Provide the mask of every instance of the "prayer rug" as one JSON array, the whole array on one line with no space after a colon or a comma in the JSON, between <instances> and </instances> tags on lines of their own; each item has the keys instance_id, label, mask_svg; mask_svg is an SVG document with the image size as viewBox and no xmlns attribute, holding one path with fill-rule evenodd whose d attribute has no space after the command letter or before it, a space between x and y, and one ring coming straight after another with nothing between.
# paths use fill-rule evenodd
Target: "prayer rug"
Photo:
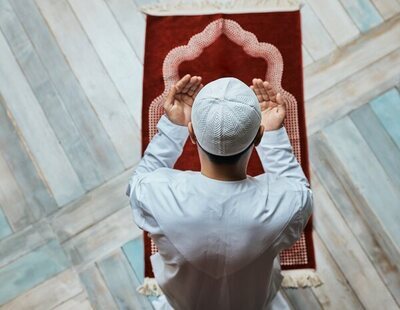
<instances>
[{"instance_id":1,"label":"prayer rug","mask_svg":"<svg viewBox=\"0 0 400 310\"><path fill-rule=\"evenodd\" d=\"M295 154L307 176L310 180L303 89L303 77L300 9L291 10L276 10L272 12L240 13L229 12L197 15L172 15L157 16L147 12L143 88L142 129L142 154L156 131L156 125L163 112L163 102L171 86L187 73L203 76L203 85L217 78L229 76L236 77L250 86L253 78L265 79L288 100L288 111L285 123ZM310 219L299 241L291 248L282 252L280 258L282 269L292 269L315 268L315 262L312 235L312 220ZM188 139L182 155L173 168L184 170L201 170L196 147ZM149 257L158 250L146 233L144 233L145 247L145 277L153 277L152 269ZM259 157L254 149L248 168L248 174L252 176L264 173Z\"/></svg>"}]
</instances>

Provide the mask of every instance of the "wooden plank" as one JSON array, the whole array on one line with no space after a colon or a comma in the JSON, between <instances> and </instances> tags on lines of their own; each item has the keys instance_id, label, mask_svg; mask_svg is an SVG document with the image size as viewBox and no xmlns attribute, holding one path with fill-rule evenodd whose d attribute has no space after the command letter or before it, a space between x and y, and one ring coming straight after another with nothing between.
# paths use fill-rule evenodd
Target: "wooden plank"
<instances>
[{"instance_id":1,"label":"wooden plank","mask_svg":"<svg viewBox=\"0 0 400 310\"><path fill-rule=\"evenodd\" d=\"M294 309L308 309L313 310L322 309L321 305L316 297L313 293L311 289L312 288L299 288L297 289L285 288L284 291L286 295Z\"/></svg>"},{"instance_id":2,"label":"wooden plank","mask_svg":"<svg viewBox=\"0 0 400 310\"><path fill-rule=\"evenodd\" d=\"M69 267L70 263L64 253L57 241L50 241L49 243L35 250L0 269L0 283L7 283L0 291L0 304L4 304L17 296L39 284Z\"/></svg>"},{"instance_id":3,"label":"wooden plank","mask_svg":"<svg viewBox=\"0 0 400 310\"><path fill-rule=\"evenodd\" d=\"M303 44L302 49L302 55L303 63L303 67L306 67L307 66L313 62L314 62L314 61L311 56L307 50L304 46Z\"/></svg>"},{"instance_id":4,"label":"wooden plank","mask_svg":"<svg viewBox=\"0 0 400 310\"><path fill-rule=\"evenodd\" d=\"M102 1L92 0L83 1L77 0L68 0L71 5L88 36L100 57L106 69L125 101L131 114L135 120L137 126L141 129L142 91L142 83L143 67L139 60L134 56L134 52L106 4Z\"/></svg>"},{"instance_id":5,"label":"wooden plank","mask_svg":"<svg viewBox=\"0 0 400 310\"><path fill-rule=\"evenodd\" d=\"M59 310L73 310L77 309L82 310L93 309L89 301L85 292L83 292L79 294L60 304L55 307L54 309Z\"/></svg>"},{"instance_id":6,"label":"wooden plank","mask_svg":"<svg viewBox=\"0 0 400 310\"><path fill-rule=\"evenodd\" d=\"M400 65L400 48L394 52L383 58L365 69L358 72L346 80L339 83L334 87L307 102L306 106L307 124L308 134L312 134L323 128L333 122L339 119L351 111L370 101L378 95L384 90L388 89L394 86L398 79L398 68Z\"/></svg>"},{"instance_id":7,"label":"wooden plank","mask_svg":"<svg viewBox=\"0 0 400 310\"><path fill-rule=\"evenodd\" d=\"M318 60L330 54L334 50L336 49L336 45L332 40L322 24L309 5L305 5L301 10L302 18L302 35L303 43L314 60Z\"/></svg>"},{"instance_id":8,"label":"wooden plank","mask_svg":"<svg viewBox=\"0 0 400 310\"><path fill-rule=\"evenodd\" d=\"M398 211L398 204L400 196L396 191L382 167L349 117L345 117L324 129L323 134L328 138L328 144L333 146L332 148L334 152L341 161L345 169L350 176L362 195L363 195L377 218L381 221L382 225L388 231L388 236L394 240L400 250L400 227L398 224L400 221L400 214Z\"/></svg>"},{"instance_id":9,"label":"wooden plank","mask_svg":"<svg viewBox=\"0 0 400 310\"><path fill-rule=\"evenodd\" d=\"M87 98L85 93L72 71L57 43L46 22L42 16L33 0L15 0L10 2L14 10L25 29L35 29L27 33L50 77L67 111L71 116L80 134L86 143L90 145L91 155L100 174L106 180L123 170L123 165L111 141Z\"/></svg>"},{"instance_id":10,"label":"wooden plank","mask_svg":"<svg viewBox=\"0 0 400 310\"><path fill-rule=\"evenodd\" d=\"M9 223L14 231L17 231L27 226L31 223L36 221L40 216L41 210L35 210L35 204L31 209L25 200L21 190L16 181L11 170L0 152L0 204L4 213L7 218ZM38 214L34 211L40 212Z\"/></svg>"},{"instance_id":11,"label":"wooden plank","mask_svg":"<svg viewBox=\"0 0 400 310\"><path fill-rule=\"evenodd\" d=\"M24 293L18 296L14 299L0 308L3 310L12 310L17 309L19 310L50 309L80 293L83 289L76 272L71 268L62 272Z\"/></svg>"},{"instance_id":12,"label":"wooden plank","mask_svg":"<svg viewBox=\"0 0 400 310\"><path fill-rule=\"evenodd\" d=\"M370 104L372 109L377 116L381 123L389 134L393 140L397 145L398 148L400 148L400 124L399 120L400 116L400 98L399 91L395 89L391 89L380 96L372 100Z\"/></svg>"},{"instance_id":13,"label":"wooden plank","mask_svg":"<svg viewBox=\"0 0 400 310\"><path fill-rule=\"evenodd\" d=\"M118 23L125 34L126 37L134 50L136 55L141 63L143 64L144 58L144 50L145 38L146 26L145 19L144 15L140 12L134 2L130 0L105 0L105 1L109 7Z\"/></svg>"},{"instance_id":14,"label":"wooden plank","mask_svg":"<svg viewBox=\"0 0 400 310\"><path fill-rule=\"evenodd\" d=\"M374 30L332 55L325 61L315 63L307 67L304 72L305 76L305 97L307 101L313 98L322 92L357 73L358 71L379 60L383 57L400 48L400 40L397 39L400 37L400 18L397 17Z\"/></svg>"},{"instance_id":15,"label":"wooden plank","mask_svg":"<svg viewBox=\"0 0 400 310\"><path fill-rule=\"evenodd\" d=\"M139 237L128 242L122 247L122 249L130 264L139 283L142 283L144 280L144 245L143 236L139 236Z\"/></svg>"},{"instance_id":16,"label":"wooden plank","mask_svg":"<svg viewBox=\"0 0 400 310\"><path fill-rule=\"evenodd\" d=\"M102 177L99 173L99 169L90 153L90 148L83 138L58 94L46 70L11 6L7 0L0 3L0 26L20 67L28 81L48 121L55 133L80 180L85 189L90 189L97 185L103 181Z\"/></svg>"},{"instance_id":17,"label":"wooden plank","mask_svg":"<svg viewBox=\"0 0 400 310\"><path fill-rule=\"evenodd\" d=\"M361 302L364 308L369 309L396 309L397 305L395 301L372 264L339 213L337 209L323 187L317 182L313 182L314 205L315 203L314 214L319 220L314 223L315 228L321 238L330 252L349 283ZM371 294L371 283L373 283L375 294Z\"/></svg>"},{"instance_id":18,"label":"wooden plank","mask_svg":"<svg viewBox=\"0 0 400 310\"><path fill-rule=\"evenodd\" d=\"M398 192L400 193L400 150L382 126L379 120L372 110L369 104L365 104L365 105L352 112L350 116L352 120L382 166L393 183ZM384 113L392 115L393 120L396 120L397 124L400 117L400 109L399 107L397 116L395 109L389 106L385 99L385 104ZM400 98L399 96L397 105L400 107Z\"/></svg>"},{"instance_id":19,"label":"wooden plank","mask_svg":"<svg viewBox=\"0 0 400 310\"><path fill-rule=\"evenodd\" d=\"M1 208L0 210L0 239L1 239L11 234L12 234L12 230L8 222L8 221L3 212Z\"/></svg>"},{"instance_id":20,"label":"wooden plank","mask_svg":"<svg viewBox=\"0 0 400 310\"><path fill-rule=\"evenodd\" d=\"M50 217L50 222L53 229L61 242L63 242L101 221L129 204L129 200L125 193L132 172L131 168L119 176L111 180L105 184L88 193L82 198L66 206Z\"/></svg>"},{"instance_id":21,"label":"wooden plank","mask_svg":"<svg viewBox=\"0 0 400 310\"><path fill-rule=\"evenodd\" d=\"M372 0L372 2L375 6L379 12L380 14L385 20L390 18L394 16L398 13L400 12L400 3L396 0Z\"/></svg>"},{"instance_id":22,"label":"wooden plank","mask_svg":"<svg viewBox=\"0 0 400 310\"><path fill-rule=\"evenodd\" d=\"M23 230L15 233L0 241L0 268L1 268L22 256L39 247L55 239L55 235L46 221L42 220L33 225L27 227Z\"/></svg>"},{"instance_id":23,"label":"wooden plank","mask_svg":"<svg viewBox=\"0 0 400 310\"><path fill-rule=\"evenodd\" d=\"M60 145L44 114L24 76L15 60L11 51L3 35L0 33L0 49L2 52L2 57L0 57L0 89L9 110L18 125L19 129L24 137L24 140L35 158L58 204L62 205L80 196L83 192L80 182L64 151ZM14 87L18 84L18 88ZM42 152L45 148L46 152Z\"/></svg>"},{"instance_id":24,"label":"wooden plank","mask_svg":"<svg viewBox=\"0 0 400 310\"><path fill-rule=\"evenodd\" d=\"M140 294L136 290L137 286L140 285L135 276L126 258L120 250L117 250L108 257L97 263L104 279L120 309L154 309L146 297Z\"/></svg>"},{"instance_id":25,"label":"wooden plank","mask_svg":"<svg viewBox=\"0 0 400 310\"><path fill-rule=\"evenodd\" d=\"M95 111L116 149L123 162L125 167L129 167L140 160L141 153L139 147L133 147L140 144L140 130L135 124L129 110L109 76L99 58L68 3L64 0L54 1L42 1L38 0L37 2L45 18L56 38L73 71L83 88Z\"/></svg>"},{"instance_id":26,"label":"wooden plank","mask_svg":"<svg viewBox=\"0 0 400 310\"><path fill-rule=\"evenodd\" d=\"M133 238L139 236L142 232L134 223L130 205L118 211L104 220L97 223L63 244L64 248L69 254L74 265L76 265L77 271L82 270L89 264L98 259L107 255L115 249L120 247Z\"/></svg>"},{"instance_id":27,"label":"wooden plank","mask_svg":"<svg viewBox=\"0 0 400 310\"><path fill-rule=\"evenodd\" d=\"M351 287L348 283L345 276L336 263L317 233L313 233L313 238L317 264L317 272L323 283L323 285L313 288L312 291L317 298L323 309L347 309L351 310L358 309L363 309L362 305ZM314 184L318 180L312 178ZM316 218L317 222L320 219Z\"/></svg>"},{"instance_id":28,"label":"wooden plank","mask_svg":"<svg viewBox=\"0 0 400 310\"><path fill-rule=\"evenodd\" d=\"M377 11L372 3L368 0L341 0L342 4L349 14L355 23L362 32L366 32L383 22L382 18Z\"/></svg>"},{"instance_id":29,"label":"wooden plank","mask_svg":"<svg viewBox=\"0 0 400 310\"><path fill-rule=\"evenodd\" d=\"M359 36L360 32L348 15L338 0L323 1L315 0L307 0L306 2L308 3L319 18L322 23L337 45L342 46L348 43L353 40Z\"/></svg>"},{"instance_id":30,"label":"wooden plank","mask_svg":"<svg viewBox=\"0 0 400 310\"><path fill-rule=\"evenodd\" d=\"M310 144L310 157L313 169L318 177L315 182L321 181L332 200L336 206L342 217L363 249L388 288L396 298L399 304L400 288L400 270L396 267L400 265L400 255L398 249L391 239L387 238L387 233L373 213L364 198L359 192L359 190L353 183L350 177L345 170L342 164L327 144L327 140L322 134L318 133L309 139Z\"/></svg>"},{"instance_id":31,"label":"wooden plank","mask_svg":"<svg viewBox=\"0 0 400 310\"><path fill-rule=\"evenodd\" d=\"M91 265L80 273L80 278L87 292L90 301L94 308L100 310L105 310L114 309L118 308L108 288L105 283L103 278L98 269L95 265Z\"/></svg>"},{"instance_id":32,"label":"wooden plank","mask_svg":"<svg viewBox=\"0 0 400 310\"><path fill-rule=\"evenodd\" d=\"M23 210L23 213L33 213L34 219L27 219L30 224L35 218L38 219L43 215L48 214L57 209L57 203L42 180L30 154L26 147L26 143L18 128L9 110L7 110L5 101L0 93L0 149L3 154L4 159L9 167L14 179L10 182L17 182L19 188L24 190L18 190L19 196L15 197L19 202L14 202L19 206L23 206L31 211ZM17 230L24 226L12 219L10 224L18 226ZM1 5L5 2L0 2L0 12L1 10ZM10 207L14 207L13 203Z\"/></svg>"}]
</instances>

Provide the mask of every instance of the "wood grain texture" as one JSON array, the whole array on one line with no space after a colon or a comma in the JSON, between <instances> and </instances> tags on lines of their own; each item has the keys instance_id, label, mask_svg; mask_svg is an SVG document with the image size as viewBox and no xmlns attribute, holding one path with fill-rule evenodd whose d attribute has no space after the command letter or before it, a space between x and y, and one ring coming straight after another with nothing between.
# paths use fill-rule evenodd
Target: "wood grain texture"
<instances>
[{"instance_id":1,"label":"wood grain texture","mask_svg":"<svg viewBox=\"0 0 400 310\"><path fill-rule=\"evenodd\" d=\"M79 294L62 303L58 305L53 309L58 310L73 310L77 309L82 310L88 310L93 309L93 308L90 303L85 292L83 292Z\"/></svg>"},{"instance_id":2,"label":"wood grain texture","mask_svg":"<svg viewBox=\"0 0 400 310\"><path fill-rule=\"evenodd\" d=\"M75 271L70 268L60 273L17 297L8 303L2 306L1 309L6 310L30 310L51 309L82 292L83 288Z\"/></svg>"},{"instance_id":3,"label":"wood grain texture","mask_svg":"<svg viewBox=\"0 0 400 310\"><path fill-rule=\"evenodd\" d=\"M310 64L314 61L311 56L307 50L304 46L303 44L302 49L302 55L303 67L304 67Z\"/></svg>"},{"instance_id":4,"label":"wood grain texture","mask_svg":"<svg viewBox=\"0 0 400 310\"><path fill-rule=\"evenodd\" d=\"M11 3L15 12L25 29L35 29L35 31L30 31L28 35L47 70L57 91L65 106L75 123L79 133L90 146L91 154L98 170L105 180L115 175L123 169L122 162L101 123L86 96L82 87L77 80L58 45L41 13L33 0L15 0L9 3Z\"/></svg>"},{"instance_id":5,"label":"wood grain texture","mask_svg":"<svg viewBox=\"0 0 400 310\"><path fill-rule=\"evenodd\" d=\"M7 283L0 291L0 305L6 303L20 294L25 292L29 289L62 271L69 267L70 263L59 244L54 240L41 247L32 251L26 255L7 265L0 270L0 283Z\"/></svg>"},{"instance_id":6,"label":"wood grain texture","mask_svg":"<svg viewBox=\"0 0 400 310\"><path fill-rule=\"evenodd\" d=\"M70 4L95 48L107 71L119 91L136 123L137 127L141 129L142 84L143 68L118 24L115 20L107 5L103 1L89 0L85 1L73 0L69 0Z\"/></svg>"},{"instance_id":7,"label":"wood grain texture","mask_svg":"<svg viewBox=\"0 0 400 310\"><path fill-rule=\"evenodd\" d=\"M15 60L13 55L3 35L0 33L0 49L2 52L2 57L0 57L0 90L11 114L18 124L22 134L49 186L56 200L58 205L62 205L82 195L84 191L78 178L73 168L52 129L49 124L45 115L24 76ZM13 86L18 84L18 90ZM47 149L46 154L41 150Z\"/></svg>"},{"instance_id":8,"label":"wood grain texture","mask_svg":"<svg viewBox=\"0 0 400 310\"><path fill-rule=\"evenodd\" d=\"M1 239L11 234L12 234L12 230L8 222L8 221L3 212L1 208L0 210L0 239Z\"/></svg>"},{"instance_id":9,"label":"wood grain texture","mask_svg":"<svg viewBox=\"0 0 400 310\"><path fill-rule=\"evenodd\" d=\"M324 62L316 63L307 67L304 71L305 79L305 97L307 101L313 98L322 92L330 88L334 85L350 77L362 69L381 59L383 57L400 48L400 40L396 39L400 37L400 19L399 16L385 24L357 40L357 41L337 52Z\"/></svg>"},{"instance_id":10,"label":"wood grain texture","mask_svg":"<svg viewBox=\"0 0 400 310\"><path fill-rule=\"evenodd\" d=\"M380 24L383 20L372 3L368 0L341 0L342 5L343 5L356 24L362 32L366 32Z\"/></svg>"},{"instance_id":11,"label":"wood grain texture","mask_svg":"<svg viewBox=\"0 0 400 310\"><path fill-rule=\"evenodd\" d=\"M140 285L127 260L121 250L117 250L109 256L97 263L107 285L117 304L120 309L153 309L152 305L145 296L139 294L136 290L137 286Z\"/></svg>"},{"instance_id":12,"label":"wood grain texture","mask_svg":"<svg viewBox=\"0 0 400 310\"><path fill-rule=\"evenodd\" d=\"M140 159L140 148L134 148L133 145L140 143L140 130L135 124L130 112L104 67L96 52L67 1L62 0L49 2L38 0L37 2L41 10L68 62L86 94L97 116L100 120L123 162L125 167L130 167Z\"/></svg>"},{"instance_id":13,"label":"wood grain texture","mask_svg":"<svg viewBox=\"0 0 400 310\"><path fill-rule=\"evenodd\" d=\"M330 35L337 45L342 46L350 42L355 39L359 36L360 32L351 19L338 0L321 1L319 0L307 0L306 3L308 3L319 18L321 22L325 27L327 31Z\"/></svg>"},{"instance_id":14,"label":"wood grain texture","mask_svg":"<svg viewBox=\"0 0 400 310\"><path fill-rule=\"evenodd\" d=\"M375 6L379 12L381 16L385 19L388 19L394 16L400 12L400 2L397 0L372 0L372 2Z\"/></svg>"},{"instance_id":15,"label":"wood grain texture","mask_svg":"<svg viewBox=\"0 0 400 310\"><path fill-rule=\"evenodd\" d=\"M85 189L90 189L102 182L102 177L91 154L89 145L84 140L68 111L57 92L46 70L27 35L8 1L2 1L0 4L0 26L20 67L28 81L45 115L79 178L82 184Z\"/></svg>"},{"instance_id":16,"label":"wood grain texture","mask_svg":"<svg viewBox=\"0 0 400 310\"><path fill-rule=\"evenodd\" d=\"M314 60L318 60L330 54L337 47L318 18L318 17L314 12L309 5L305 5L301 10L302 18L302 37L303 43Z\"/></svg>"},{"instance_id":17,"label":"wood grain texture","mask_svg":"<svg viewBox=\"0 0 400 310\"><path fill-rule=\"evenodd\" d=\"M123 252L127 258L134 272L136 277L140 283L142 283L144 279L144 243L143 238L144 237L140 236L139 237L128 242L122 247Z\"/></svg>"}]
</instances>

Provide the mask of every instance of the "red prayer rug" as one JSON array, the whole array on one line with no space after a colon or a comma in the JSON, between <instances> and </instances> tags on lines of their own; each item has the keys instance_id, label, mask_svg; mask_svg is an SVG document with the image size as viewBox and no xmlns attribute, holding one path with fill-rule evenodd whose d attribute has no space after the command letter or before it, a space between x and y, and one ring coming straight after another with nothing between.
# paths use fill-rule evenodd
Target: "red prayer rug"
<instances>
[{"instance_id":1,"label":"red prayer rug","mask_svg":"<svg viewBox=\"0 0 400 310\"><path fill-rule=\"evenodd\" d=\"M288 112L285 124L296 156L301 164L306 176L310 179L307 144L303 89L303 77L300 10L261 13L217 14L182 16L147 16L144 65L142 123L142 154L156 131L156 125L163 112L163 101L171 86L187 73L202 76L204 84L222 77L236 77L250 86L253 78L260 78L269 81L273 87L288 99ZM315 268L315 262L312 235L312 220L310 219L300 240L291 248L282 252L280 258L282 269ZM184 170L200 170L200 164L196 147L188 139L182 155L173 168ZM152 269L149 257L158 250L146 233L144 233L145 255L145 277L153 277ZM248 174L252 176L264 173L259 157L254 149L248 167Z\"/></svg>"}]
</instances>

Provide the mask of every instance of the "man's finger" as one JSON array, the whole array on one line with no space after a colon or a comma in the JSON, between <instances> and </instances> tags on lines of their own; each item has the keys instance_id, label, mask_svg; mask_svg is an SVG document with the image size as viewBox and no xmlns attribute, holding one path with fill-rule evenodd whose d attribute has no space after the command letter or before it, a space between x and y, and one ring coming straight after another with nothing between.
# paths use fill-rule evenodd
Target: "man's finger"
<instances>
[{"instance_id":1,"label":"man's finger","mask_svg":"<svg viewBox=\"0 0 400 310\"><path fill-rule=\"evenodd\" d=\"M164 103L164 109L168 110L172 107L174 103L175 95L177 93L177 89L176 85L173 85L170 90L168 94Z\"/></svg>"},{"instance_id":2,"label":"man's finger","mask_svg":"<svg viewBox=\"0 0 400 310\"><path fill-rule=\"evenodd\" d=\"M276 93L272 87L268 82L265 82L263 83L267 94L269 98L269 100L274 101L276 101Z\"/></svg>"},{"instance_id":3,"label":"man's finger","mask_svg":"<svg viewBox=\"0 0 400 310\"><path fill-rule=\"evenodd\" d=\"M286 102L283 97L282 97L280 93L278 93L276 97L276 99L278 106L284 109L286 109Z\"/></svg>"},{"instance_id":4,"label":"man's finger","mask_svg":"<svg viewBox=\"0 0 400 310\"><path fill-rule=\"evenodd\" d=\"M197 88L192 96L194 98L195 98L201 89L202 89L204 85L202 84L200 84Z\"/></svg>"},{"instance_id":5,"label":"man's finger","mask_svg":"<svg viewBox=\"0 0 400 310\"><path fill-rule=\"evenodd\" d=\"M193 95L199 86L201 82L201 77L196 76L195 78L196 78L194 83L190 88L187 93L189 96L193 96Z\"/></svg>"},{"instance_id":6,"label":"man's finger","mask_svg":"<svg viewBox=\"0 0 400 310\"><path fill-rule=\"evenodd\" d=\"M187 85L191 78L190 74L186 74L184 77L179 80L176 84L176 88L178 93L182 92L185 86Z\"/></svg>"},{"instance_id":7,"label":"man's finger","mask_svg":"<svg viewBox=\"0 0 400 310\"><path fill-rule=\"evenodd\" d=\"M182 93L187 94L189 90L190 90L192 86L194 86L197 80L197 77L196 76L192 76L188 82L184 87L182 90Z\"/></svg>"}]
</instances>

